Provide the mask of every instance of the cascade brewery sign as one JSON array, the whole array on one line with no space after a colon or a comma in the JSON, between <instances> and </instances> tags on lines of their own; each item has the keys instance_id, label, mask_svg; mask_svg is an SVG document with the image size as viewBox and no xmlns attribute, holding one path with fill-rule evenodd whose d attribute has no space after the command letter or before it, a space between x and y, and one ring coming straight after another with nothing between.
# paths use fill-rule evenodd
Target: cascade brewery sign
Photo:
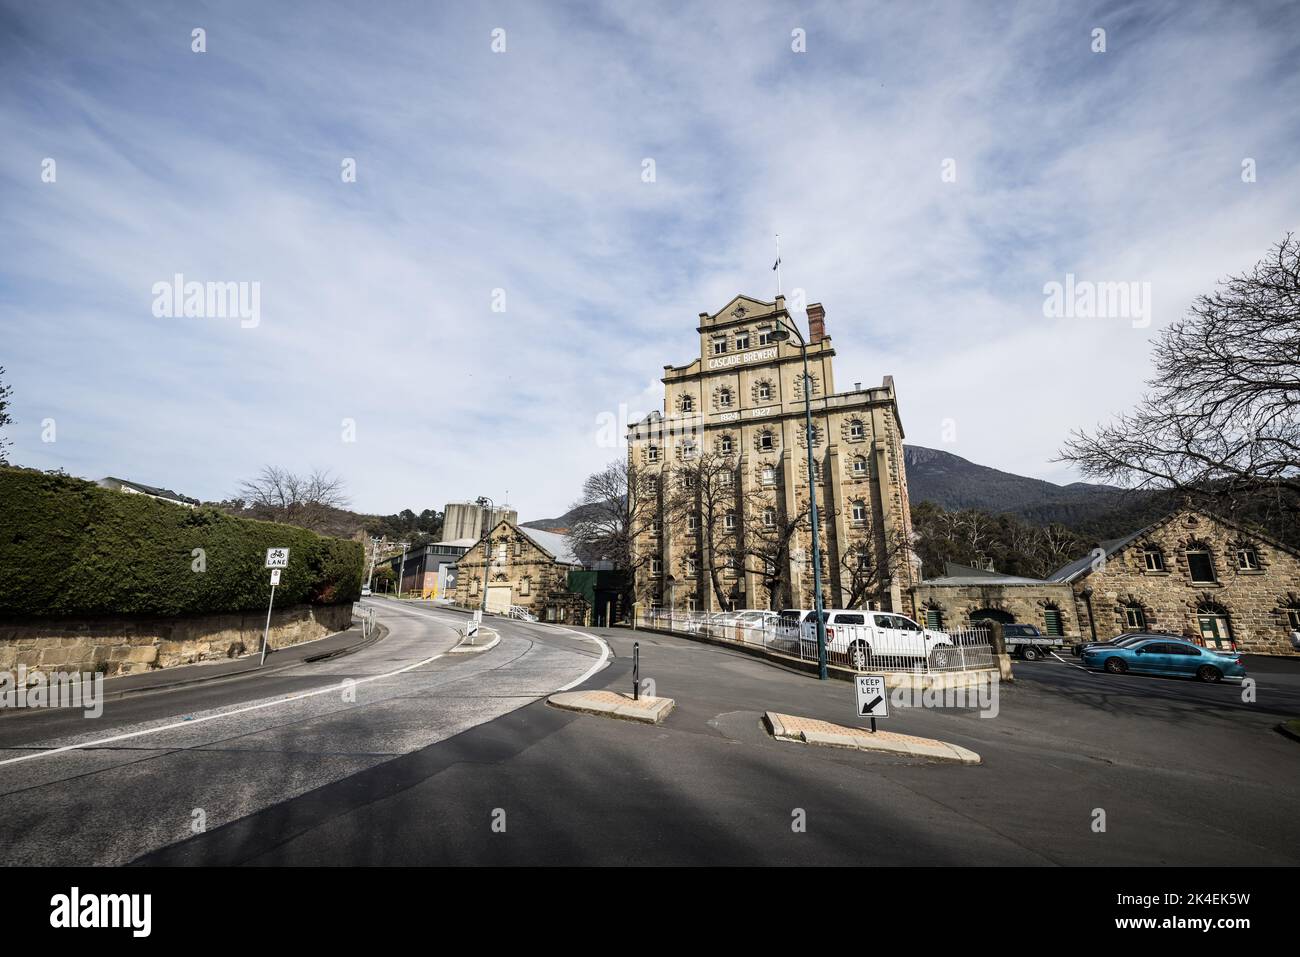
<instances>
[{"instance_id":1,"label":"cascade brewery sign","mask_svg":"<svg viewBox=\"0 0 1300 957\"><path fill-rule=\"evenodd\" d=\"M707 368L711 370L729 367L734 365L758 362L777 358L777 347L772 347L749 352L711 358L708 362Z\"/></svg>"}]
</instances>

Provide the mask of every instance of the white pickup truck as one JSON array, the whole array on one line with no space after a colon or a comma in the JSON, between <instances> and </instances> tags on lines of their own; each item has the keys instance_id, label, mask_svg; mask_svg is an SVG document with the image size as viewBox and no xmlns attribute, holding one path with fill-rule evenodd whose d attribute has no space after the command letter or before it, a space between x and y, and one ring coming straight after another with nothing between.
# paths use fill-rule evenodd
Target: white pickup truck
<instances>
[{"instance_id":1,"label":"white pickup truck","mask_svg":"<svg viewBox=\"0 0 1300 957\"><path fill-rule=\"evenodd\" d=\"M928 629L902 615L876 611L827 609L824 613L826 618L827 657L861 671L870 667L873 657L916 660L927 660L935 667L942 668L949 665L956 650L952 637L945 632ZM803 650L810 648L815 656L817 639L815 613L810 611L804 616L800 626Z\"/></svg>"}]
</instances>

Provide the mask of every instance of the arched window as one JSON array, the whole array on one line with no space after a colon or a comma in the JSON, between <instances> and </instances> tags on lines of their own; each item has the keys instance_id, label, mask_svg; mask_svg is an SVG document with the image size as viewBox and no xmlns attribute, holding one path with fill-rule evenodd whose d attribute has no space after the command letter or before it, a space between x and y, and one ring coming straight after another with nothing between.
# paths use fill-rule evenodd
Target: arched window
<instances>
[{"instance_id":1,"label":"arched window","mask_svg":"<svg viewBox=\"0 0 1300 957\"><path fill-rule=\"evenodd\" d=\"M722 408L729 408L732 406L733 398L732 392L728 389L725 388L720 391L718 398L719 406Z\"/></svg>"},{"instance_id":2,"label":"arched window","mask_svg":"<svg viewBox=\"0 0 1300 957\"><path fill-rule=\"evenodd\" d=\"M855 500L852 504L852 521L855 523L865 523L867 518L867 509L864 500Z\"/></svg>"},{"instance_id":3,"label":"arched window","mask_svg":"<svg viewBox=\"0 0 1300 957\"><path fill-rule=\"evenodd\" d=\"M773 449L774 445L773 433L769 430L763 430L759 436L759 449L765 451Z\"/></svg>"},{"instance_id":4,"label":"arched window","mask_svg":"<svg viewBox=\"0 0 1300 957\"><path fill-rule=\"evenodd\" d=\"M772 466L768 465L763 467L761 473L761 480L763 485L774 485L776 480L776 469Z\"/></svg>"},{"instance_id":5,"label":"arched window","mask_svg":"<svg viewBox=\"0 0 1300 957\"><path fill-rule=\"evenodd\" d=\"M852 471L855 478L861 478L866 476L867 472L867 461L865 457L861 456L857 456L853 458L852 467Z\"/></svg>"},{"instance_id":6,"label":"arched window","mask_svg":"<svg viewBox=\"0 0 1300 957\"><path fill-rule=\"evenodd\" d=\"M732 437L728 434L721 437L719 444L720 450L722 454L731 454L733 450L733 442Z\"/></svg>"},{"instance_id":7,"label":"arched window","mask_svg":"<svg viewBox=\"0 0 1300 957\"><path fill-rule=\"evenodd\" d=\"M736 514L732 509L726 512L724 519L724 526L727 532L734 531L736 526Z\"/></svg>"},{"instance_id":8,"label":"arched window","mask_svg":"<svg viewBox=\"0 0 1300 957\"><path fill-rule=\"evenodd\" d=\"M1134 602L1123 605L1124 625L1124 631L1141 632L1147 630L1147 623L1144 610L1140 604Z\"/></svg>"},{"instance_id":9,"label":"arched window","mask_svg":"<svg viewBox=\"0 0 1300 957\"><path fill-rule=\"evenodd\" d=\"M776 524L776 511L773 507L764 508L763 515L763 525L768 528L773 528Z\"/></svg>"},{"instance_id":10,"label":"arched window","mask_svg":"<svg viewBox=\"0 0 1300 957\"><path fill-rule=\"evenodd\" d=\"M1215 575L1213 556L1209 546L1202 543L1194 542L1189 544L1186 554L1191 581L1195 583L1214 583L1218 580Z\"/></svg>"},{"instance_id":11,"label":"arched window","mask_svg":"<svg viewBox=\"0 0 1300 957\"><path fill-rule=\"evenodd\" d=\"M681 408L683 412L689 412L693 411L693 397L689 395L683 395L681 402Z\"/></svg>"},{"instance_id":12,"label":"arched window","mask_svg":"<svg viewBox=\"0 0 1300 957\"><path fill-rule=\"evenodd\" d=\"M659 461L659 448L653 444L647 447L647 460L653 463Z\"/></svg>"},{"instance_id":13,"label":"arched window","mask_svg":"<svg viewBox=\"0 0 1300 957\"><path fill-rule=\"evenodd\" d=\"M864 437L864 427L861 420L855 419L850 422L849 431L850 439L859 440Z\"/></svg>"},{"instance_id":14,"label":"arched window","mask_svg":"<svg viewBox=\"0 0 1300 957\"><path fill-rule=\"evenodd\" d=\"M757 397L759 401L769 401L772 396L772 388L769 382L763 381L758 384L757 389Z\"/></svg>"}]
</instances>

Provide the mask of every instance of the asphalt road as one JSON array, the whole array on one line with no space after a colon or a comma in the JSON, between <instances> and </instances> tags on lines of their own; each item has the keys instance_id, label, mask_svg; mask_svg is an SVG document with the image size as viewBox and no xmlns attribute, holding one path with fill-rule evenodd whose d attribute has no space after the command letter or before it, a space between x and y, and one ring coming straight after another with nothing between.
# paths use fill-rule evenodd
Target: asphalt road
<instances>
[{"instance_id":1,"label":"asphalt road","mask_svg":"<svg viewBox=\"0 0 1300 957\"><path fill-rule=\"evenodd\" d=\"M1300 784L1300 745L1272 730L1281 718L1300 714L1300 674L1291 663L1260 663L1254 704L1238 685L1090 674L1058 661L1017 665L1017 682L1000 688L996 718L972 709L910 708L894 712L885 727L949 740L980 752L985 762L977 767L941 765L773 741L759 719L768 708L851 723L851 685L819 682L733 651L671 637L604 631L618 657L584 686L630 689L630 642L640 639L643 671L678 707L660 728L557 711L539 701L513 708L421 747L399 748L295 789L297 793L226 818L229 823L138 858L145 864L769 864L1293 865L1300 862L1300 822L1292 812ZM495 681L524 680L506 665L428 693L404 718L438 723L463 693L481 704ZM580 640L546 626L501 621L504 647L518 643L569 653ZM323 760L330 738L313 735L312 762ZM357 716L347 716L332 731L346 742ZM9 805L0 804L0 827L10 828ZM236 782L245 764L223 764Z\"/></svg>"},{"instance_id":2,"label":"asphalt road","mask_svg":"<svg viewBox=\"0 0 1300 957\"><path fill-rule=\"evenodd\" d=\"M358 775L515 710L588 673L603 653L598 643L562 632L540 642L523 633L504 636L500 646L474 656L446 655L465 616L381 602L379 615L390 632L383 640L352 655L257 676L227 680L107 702L102 717L87 721L79 711L42 709L0 714L0 840L4 863L52 865L119 864L192 836L200 826L211 832L235 821L252 819L336 783L358 783Z\"/></svg>"}]
</instances>

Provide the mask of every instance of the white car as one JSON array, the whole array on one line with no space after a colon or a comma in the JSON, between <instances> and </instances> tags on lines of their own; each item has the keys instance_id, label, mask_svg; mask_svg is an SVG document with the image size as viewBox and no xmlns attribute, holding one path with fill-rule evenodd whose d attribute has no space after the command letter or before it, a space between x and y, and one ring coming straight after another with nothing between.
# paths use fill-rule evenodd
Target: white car
<instances>
[{"instance_id":1,"label":"white car","mask_svg":"<svg viewBox=\"0 0 1300 957\"><path fill-rule=\"evenodd\" d=\"M874 656L913 660L926 660L936 667L946 667L956 649L951 636L944 632L928 629L905 616L886 612L844 609L826 609L827 654L861 672L869 667ZM808 612L800 626L803 651L815 657L817 640L815 612Z\"/></svg>"},{"instance_id":2,"label":"white car","mask_svg":"<svg viewBox=\"0 0 1300 957\"><path fill-rule=\"evenodd\" d=\"M369 585L363 585L361 589L361 597L369 597L371 594L371 589Z\"/></svg>"}]
</instances>

